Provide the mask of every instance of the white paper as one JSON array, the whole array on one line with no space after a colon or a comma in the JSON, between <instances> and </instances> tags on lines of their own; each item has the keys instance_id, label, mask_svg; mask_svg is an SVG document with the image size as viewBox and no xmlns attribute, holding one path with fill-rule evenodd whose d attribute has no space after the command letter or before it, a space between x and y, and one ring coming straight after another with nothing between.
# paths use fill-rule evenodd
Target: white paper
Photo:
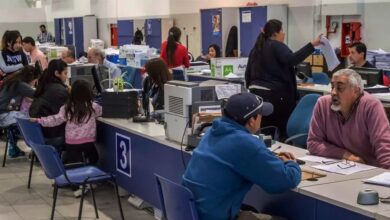
<instances>
[{"instance_id":1,"label":"white paper","mask_svg":"<svg viewBox=\"0 0 390 220\"><path fill-rule=\"evenodd\" d=\"M233 95L241 92L241 85L239 84L224 84L222 85L217 85L216 84L215 89L217 96L218 100L228 98Z\"/></svg>"},{"instance_id":2,"label":"white paper","mask_svg":"<svg viewBox=\"0 0 390 220\"><path fill-rule=\"evenodd\" d=\"M310 162L323 163L327 163L336 162L340 161L340 160L329 158L317 156L309 155L307 156L299 157L298 159Z\"/></svg>"},{"instance_id":3,"label":"white paper","mask_svg":"<svg viewBox=\"0 0 390 220\"><path fill-rule=\"evenodd\" d=\"M376 184L385 186L389 186L390 188L390 172L385 172L381 174L373 177L372 178L363 180L363 182L368 183Z\"/></svg>"},{"instance_id":4,"label":"white paper","mask_svg":"<svg viewBox=\"0 0 390 220\"><path fill-rule=\"evenodd\" d=\"M359 172L369 170L375 169L376 167L350 161L349 163L353 163L355 164L354 166L346 165L345 162L340 162L328 165L323 164L319 165L311 166L314 168L330 172L335 173L346 175L348 175ZM339 167L338 165L341 165L339 166L344 167L344 169Z\"/></svg>"},{"instance_id":5,"label":"white paper","mask_svg":"<svg viewBox=\"0 0 390 220\"><path fill-rule=\"evenodd\" d=\"M251 23L251 11L243 11L242 14L242 23Z\"/></svg>"},{"instance_id":6,"label":"white paper","mask_svg":"<svg viewBox=\"0 0 390 220\"><path fill-rule=\"evenodd\" d=\"M340 62L337 57L333 47L331 45L328 39L324 37L322 37L321 40L322 45L321 46L322 52L326 60L329 72L330 71L331 71L337 67L340 63Z\"/></svg>"}]
</instances>

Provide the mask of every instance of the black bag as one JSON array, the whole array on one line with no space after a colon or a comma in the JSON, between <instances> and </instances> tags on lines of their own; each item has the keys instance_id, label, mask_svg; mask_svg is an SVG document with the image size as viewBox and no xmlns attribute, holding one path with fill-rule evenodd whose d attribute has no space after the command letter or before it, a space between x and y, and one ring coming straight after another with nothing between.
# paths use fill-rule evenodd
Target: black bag
<instances>
[{"instance_id":1,"label":"black bag","mask_svg":"<svg viewBox=\"0 0 390 220\"><path fill-rule=\"evenodd\" d=\"M106 118L130 118L134 116L138 115L138 91L130 91L114 92L110 92L104 91L102 94L102 109L103 111L102 116Z\"/></svg>"}]
</instances>

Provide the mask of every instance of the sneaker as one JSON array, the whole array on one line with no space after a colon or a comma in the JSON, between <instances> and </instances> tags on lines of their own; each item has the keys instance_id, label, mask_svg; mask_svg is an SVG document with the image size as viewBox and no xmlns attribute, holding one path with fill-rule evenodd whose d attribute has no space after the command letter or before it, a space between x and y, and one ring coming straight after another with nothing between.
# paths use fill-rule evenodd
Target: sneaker
<instances>
[{"instance_id":1,"label":"sneaker","mask_svg":"<svg viewBox=\"0 0 390 220\"><path fill-rule=\"evenodd\" d=\"M75 198L77 198L81 197L82 193L82 186L80 186L79 189L78 188L75 192L74 190L74 194ZM88 193L89 189L89 185L87 185L84 191L84 195Z\"/></svg>"},{"instance_id":2,"label":"sneaker","mask_svg":"<svg viewBox=\"0 0 390 220\"><path fill-rule=\"evenodd\" d=\"M19 149L23 152L27 154L30 154L31 152L31 148L27 146L27 145L24 140L18 140L17 145Z\"/></svg>"}]
</instances>

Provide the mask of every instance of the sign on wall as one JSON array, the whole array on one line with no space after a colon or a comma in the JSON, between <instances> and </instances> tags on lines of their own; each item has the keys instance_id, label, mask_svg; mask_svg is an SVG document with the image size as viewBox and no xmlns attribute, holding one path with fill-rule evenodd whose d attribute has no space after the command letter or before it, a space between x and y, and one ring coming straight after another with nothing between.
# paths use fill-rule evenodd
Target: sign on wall
<instances>
[{"instance_id":1,"label":"sign on wall","mask_svg":"<svg viewBox=\"0 0 390 220\"><path fill-rule=\"evenodd\" d=\"M127 176L131 177L131 141L130 137L125 136L118 133L116 133L116 170L121 173Z\"/></svg>"}]
</instances>

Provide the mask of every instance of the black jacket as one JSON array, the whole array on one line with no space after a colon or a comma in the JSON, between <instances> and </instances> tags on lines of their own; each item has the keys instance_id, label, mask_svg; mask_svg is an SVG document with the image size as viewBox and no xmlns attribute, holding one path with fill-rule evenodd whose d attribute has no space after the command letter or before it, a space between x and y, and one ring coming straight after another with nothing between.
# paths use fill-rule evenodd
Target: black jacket
<instances>
[{"instance_id":1,"label":"black jacket","mask_svg":"<svg viewBox=\"0 0 390 220\"><path fill-rule=\"evenodd\" d=\"M288 94L297 95L296 80L294 66L300 63L314 51L314 48L310 42L298 51L294 53L283 43L273 40L266 40L260 53L257 52L255 48L252 49L249 56L245 77L247 88L251 85L256 85L268 88L272 91Z\"/></svg>"},{"instance_id":2,"label":"black jacket","mask_svg":"<svg viewBox=\"0 0 390 220\"><path fill-rule=\"evenodd\" d=\"M29 110L30 117L37 118L57 114L62 106L66 103L69 95L67 87L61 83L52 83L47 85L46 89L43 94L38 97L34 98L33 102ZM53 128L44 128L44 134L46 138L52 138L62 136L64 136L65 128L65 123L61 125Z\"/></svg>"}]
</instances>

